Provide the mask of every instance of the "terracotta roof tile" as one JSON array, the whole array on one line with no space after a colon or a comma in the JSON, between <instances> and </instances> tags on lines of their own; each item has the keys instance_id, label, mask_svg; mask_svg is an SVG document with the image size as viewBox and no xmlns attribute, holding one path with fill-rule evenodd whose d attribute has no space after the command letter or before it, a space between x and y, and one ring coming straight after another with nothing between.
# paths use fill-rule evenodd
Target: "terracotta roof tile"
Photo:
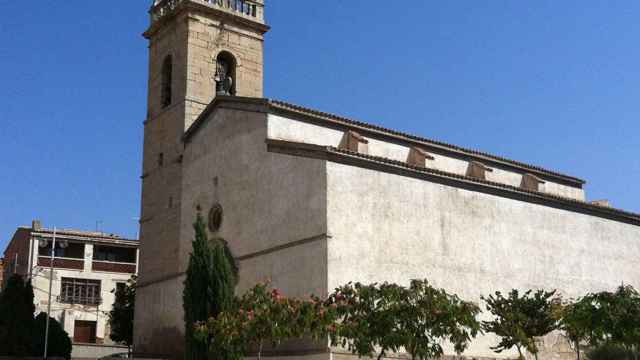
<instances>
[{"instance_id":1,"label":"terracotta roof tile","mask_svg":"<svg viewBox=\"0 0 640 360\"><path fill-rule=\"evenodd\" d=\"M342 122L406 138L451 149L455 151L465 153L471 155L479 156L527 168L550 175L566 178L581 184L587 183L585 180L533 165L520 162L502 157L471 149L461 147L440 141L429 139L414 135L394 130L352 119L347 118L337 115L316 110L276 100L269 100L269 103L274 107L297 112L304 114L329 118Z\"/></svg>"},{"instance_id":2,"label":"terracotta roof tile","mask_svg":"<svg viewBox=\"0 0 640 360\"><path fill-rule=\"evenodd\" d=\"M408 142L416 142L424 145L438 148L444 151L449 151L481 161L488 161L518 168L541 175L565 181L575 186L580 187L585 184L585 180L533 165L524 163L472 149L468 149L447 143L426 138L394 130L329 113L320 111L273 99L227 96L219 96L214 98L187 130L183 136L183 141L188 142L206 120L216 107L226 103L249 104L267 107L263 111L278 111L297 114L321 121L328 121L350 127L356 127L365 131L376 132L386 136L392 136Z\"/></svg>"}]
</instances>

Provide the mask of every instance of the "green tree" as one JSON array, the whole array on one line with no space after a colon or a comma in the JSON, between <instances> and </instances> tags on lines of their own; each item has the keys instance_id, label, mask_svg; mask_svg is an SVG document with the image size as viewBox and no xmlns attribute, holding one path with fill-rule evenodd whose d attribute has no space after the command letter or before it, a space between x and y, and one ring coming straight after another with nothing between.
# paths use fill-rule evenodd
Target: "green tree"
<instances>
[{"instance_id":1,"label":"green tree","mask_svg":"<svg viewBox=\"0 0 640 360\"><path fill-rule=\"evenodd\" d=\"M0 355L5 356L15 356L20 357L29 356L35 353L41 356L43 348L38 354L38 349L34 349L33 338L34 314L35 310L33 290L30 282L23 281L22 277L18 275L13 275L8 280L5 288L0 294Z\"/></svg>"},{"instance_id":2,"label":"green tree","mask_svg":"<svg viewBox=\"0 0 640 360\"><path fill-rule=\"evenodd\" d=\"M49 328L48 349L47 353L49 357L61 357L67 359L71 359L72 343L67 332L63 328L61 324L55 319L50 317ZM44 340L46 327L47 313L41 312L35 319L35 327L32 340L34 345L35 352L34 350L33 356L42 356L44 349Z\"/></svg>"},{"instance_id":3,"label":"green tree","mask_svg":"<svg viewBox=\"0 0 640 360\"><path fill-rule=\"evenodd\" d=\"M112 293L115 293L115 300L109 313L110 337L113 341L126 345L130 353L133 340L133 327L135 303L136 287L137 278L134 274L127 282L125 286L112 290Z\"/></svg>"},{"instance_id":4,"label":"green tree","mask_svg":"<svg viewBox=\"0 0 640 360\"><path fill-rule=\"evenodd\" d=\"M377 284L349 283L336 289L329 299L329 303L336 304L337 316L338 320L335 331L331 333L331 342L335 345L341 346L359 357L376 357L381 360L389 352L397 352L403 344L403 338L398 325L398 320L404 310L402 306L403 300L408 298L408 293L406 289L398 285L389 283Z\"/></svg>"},{"instance_id":5,"label":"green tree","mask_svg":"<svg viewBox=\"0 0 640 360\"><path fill-rule=\"evenodd\" d=\"M560 328L563 332L565 336L572 345L576 351L577 359L580 360L581 356L581 343L590 342L594 335L598 318L598 310L594 304L594 299L590 294L574 302L570 303L563 306L561 311Z\"/></svg>"},{"instance_id":6,"label":"green tree","mask_svg":"<svg viewBox=\"0 0 640 360\"><path fill-rule=\"evenodd\" d=\"M194 335L197 323L206 321L211 317L216 317L225 310L232 308L235 288L237 282L238 270L234 259L224 240L215 238L211 243L208 239L206 228L202 217L199 213L194 224L195 238L193 242L184 284L183 301L185 328L185 341L186 359L191 360L198 360L206 358L212 344L210 338L200 342ZM211 351L213 357L223 359L230 355L215 349Z\"/></svg>"},{"instance_id":7,"label":"green tree","mask_svg":"<svg viewBox=\"0 0 640 360\"><path fill-rule=\"evenodd\" d=\"M482 326L485 331L493 333L501 338L500 343L491 348L498 353L516 346L520 359L524 359L523 350L526 350L538 358L538 350L535 339L545 335L558 328L558 314L559 298L555 297L556 291L547 292L542 290L532 293L531 289L520 296L518 290L513 289L506 298L499 292L482 299L486 302L487 309L495 318L491 321L483 321Z\"/></svg>"},{"instance_id":8,"label":"green tree","mask_svg":"<svg viewBox=\"0 0 640 360\"><path fill-rule=\"evenodd\" d=\"M343 347L360 357L376 356L380 360L391 352L397 352L404 348L414 359L428 359L440 357L444 353L441 344L445 340L452 343L458 353L463 352L471 340L480 330L480 323L475 319L480 310L476 305L460 300L457 296L448 294L445 290L433 288L426 280L413 280L409 288L387 283L364 285L359 283L346 285L339 288L329 297L328 303L336 305L337 317L338 321L335 325L335 330L330 335L332 343Z\"/></svg>"},{"instance_id":9,"label":"green tree","mask_svg":"<svg viewBox=\"0 0 640 360\"><path fill-rule=\"evenodd\" d=\"M626 286L622 285L614 292L602 292L591 295L595 304L597 321L595 325L595 335L592 341L593 345L611 344L623 347L630 351L640 349L640 296L636 290L631 286Z\"/></svg>"},{"instance_id":10,"label":"green tree","mask_svg":"<svg viewBox=\"0 0 640 360\"><path fill-rule=\"evenodd\" d=\"M476 318L481 309L475 304L463 301L456 295L448 294L445 290L432 287L427 280L413 280L410 285L408 301L406 303L405 310L400 316L400 323L405 335L403 347L412 355L412 359L428 359L439 358L444 354L441 345L442 341L446 340L454 345L455 352L459 355L466 349L471 341L480 331L481 326Z\"/></svg>"}]
</instances>

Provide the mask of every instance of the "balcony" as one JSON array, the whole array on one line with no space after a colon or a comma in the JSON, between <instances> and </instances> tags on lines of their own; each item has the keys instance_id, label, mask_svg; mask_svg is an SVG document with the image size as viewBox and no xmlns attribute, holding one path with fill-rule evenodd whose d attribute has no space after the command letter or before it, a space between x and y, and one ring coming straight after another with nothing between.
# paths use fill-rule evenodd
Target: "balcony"
<instances>
[{"instance_id":1,"label":"balcony","mask_svg":"<svg viewBox=\"0 0 640 360\"><path fill-rule=\"evenodd\" d=\"M260 22L263 21L262 11L263 5L253 0L157 0L150 11L152 23L160 19L171 12L182 3L189 1L195 3L200 3L245 17L251 18Z\"/></svg>"},{"instance_id":2,"label":"balcony","mask_svg":"<svg viewBox=\"0 0 640 360\"><path fill-rule=\"evenodd\" d=\"M107 261L102 261L94 260L92 263L92 271L108 272L119 273L132 274L136 274L136 264L134 263L115 262Z\"/></svg>"},{"instance_id":3,"label":"balcony","mask_svg":"<svg viewBox=\"0 0 640 360\"><path fill-rule=\"evenodd\" d=\"M80 305L97 306L102 304L102 297L83 296L59 295L57 298L57 302L67 304Z\"/></svg>"},{"instance_id":4,"label":"balcony","mask_svg":"<svg viewBox=\"0 0 640 360\"><path fill-rule=\"evenodd\" d=\"M53 267L59 269L84 270L84 260L82 259L56 257L53 261ZM38 256L38 266L47 267L51 267L51 258L47 256Z\"/></svg>"}]
</instances>

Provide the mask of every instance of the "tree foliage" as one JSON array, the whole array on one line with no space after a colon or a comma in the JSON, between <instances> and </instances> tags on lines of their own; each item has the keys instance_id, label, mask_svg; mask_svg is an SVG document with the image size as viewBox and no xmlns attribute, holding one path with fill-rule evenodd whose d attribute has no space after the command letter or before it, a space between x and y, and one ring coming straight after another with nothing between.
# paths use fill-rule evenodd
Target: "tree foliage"
<instances>
[{"instance_id":1,"label":"tree foliage","mask_svg":"<svg viewBox=\"0 0 640 360\"><path fill-rule=\"evenodd\" d=\"M555 297L556 291L547 292L540 289L534 293L530 290L521 295L515 288L505 298L500 291L483 299L486 303L487 310L496 318L490 321L483 321L482 325L484 330L495 334L501 338L500 343L491 349L499 353L515 346L518 351L520 359L524 359L522 350L527 350L537 358L538 348L535 339L545 335L558 328L558 320L559 298Z\"/></svg>"},{"instance_id":2,"label":"tree foliage","mask_svg":"<svg viewBox=\"0 0 640 360\"><path fill-rule=\"evenodd\" d=\"M48 357L61 357L67 359L71 359L72 343L68 334L60 323L55 318L49 317L49 333L47 353ZM44 338L46 329L47 313L41 312L35 319L35 330L33 338L35 349L33 356L42 356L44 349Z\"/></svg>"},{"instance_id":3,"label":"tree foliage","mask_svg":"<svg viewBox=\"0 0 640 360\"><path fill-rule=\"evenodd\" d=\"M276 347L286 340L305 338L320 339L326 337L335 318L331 309L334 307L325 308L323 302L314 295L305 300L285 297L276 289L272 289L268 283L259 283L242 296L238 301L236 309L222 313L218 316L210 318L207 322L196 325L196 334L199 339L212 339L211 343L213 348L221 349L236 356L247 355L252 346L258 348L258 359L261 359L264 347L268 345Z\"/></svg>"},{"instance_id":4,"label":"tree foliage","mask_svg":"<svg viewBox=\"0 0 640 360\"><path fill-rule=\"evenodd\" d=\"M636 290L631 286L626 286L622 285L615 292L602 292L590 295L594 305L596 321L593 331L594 335L591 342L595 345L606 344L618 345L630 350L636 350L640 349L640 296Z\"/></svg>"},{"instance_id":5,"label":"tree foliage","mask_svg":"<svg viewBox=\"0 0 640 360\"><path fill-rule=\"evenodd\" d=\"M13 275L8 280L5 288L0 294L0 355L5 356L31 356L36 350L33 343L34 330L33 332L35 310L33 290L30 282L23 281L22 277L18 275Z\"/></svg>"},{"instance_id":6,"label":"tree foliage","mask_svg":"<svg viewBox=\"0 0 640 360\"><path fill-rule=\"evenodd\" d=\"M115 300L109 313L110 337L113 341L126 345L130 348L133 343L133 327L135 304L136 286L137 278L134 274L127 282L125 286L112 290L115 294Z\"/></svg>"},{"instance_id":7,"label":"tree foliage","mask_svg":"<svg viewBox=\"0 0 640 360\"><path fill-rule=\"evenodd\" d=\"M342 347L361 357L375 357L382 358L389 352L396 352L403 346L403 340L399 320L405 310L401 304L408 299L408 291L399 285L386 283L380 284L373 284L349 283L337 289L329 298L329 303L336 304L338 320L335 330L330 334L332 343Z\"/></svg>"},{"instance_id":8,"label":"tree foliage","mask_svg":"<svg viewBox=\"0 0 640 360\"><path fill-rule=\"evenodd\" d=\"M581 345L585 342L590 342L594 335L594 330L596 326L597 316L597 310L595 307L592 296L588 295L572 303L565 304L562 308L560 323L559 328L576 351L577 359L580 360L581 356Z\"/></svg>"},{"instance_id":9,"label":"tree foliage","mask_svg":"<svg viewBox=\"0 0 640 360\"><path fill-rule=\"evenodd\" d=\"M211 317L216 317L225 310L232 308L235 288L237 282L238 270L234 259L224 240L220 239L208 240L207 231L202 217L199 213L194 224L195 238L193 242L184 284L183 299L185 330L186 335L185 340L186 359L190 360L205 359L211 345L211 340L197 341L194 335L194 327L196 323L205 321ZM214 357L223 359L230 355L222 351L213 351Z\"/></svg>"},{"instance_id":10,"label":"tree foliage","mask_svg":"<svg viewBox=\"0 0 640 360\"><path fill-rule=\"evenodd\" d=\"M598 346L588 352L587 353L587 360L636 360L640 358L640 354L637 351L628 349L617 345L607 344L603 344L605 345Z\"/></svg>"},{"instance_id":11,"label":"tree foliage","mask_svg":"<svg viewBox=\"0 0 640 360\"><path fill-rule=\"evenodd\" d=\"M480 323L475 319L480 310L476 305L460 300L457 296L448 294L442 289L436 289L425 280L414 280L408 288L388 283L364 285L359 283L346 285L339 288L329 297L328 303L337 305L336 309L338 318L334 331L330 334L332 343L343 347L360 357L375 356L379 359L404 349L415 359L439 358L444 353L441 344L445 339L452 343L457 353L462 353L480 330Z\"/></svg>"},{"instance_id":12,"label":"tree foliage","mask_svg":"<svg viewBox=\"0 0 640 360\"><path fill-rule=\"evenodd\" d=\"M401 324L406 340L403 345L411 355L413 359L424 359L439 358L444 354L441 346L442 340L446 340L453 345L457 354L464 352L472 340L481 331L481 326L476 318L481 309L475 304L461 300L457 295L448 294L445 290L432 287L426 280L413 280L409 289L409 302L405 304L405 311L401 320Z\"/></svg>"}]
</instances>

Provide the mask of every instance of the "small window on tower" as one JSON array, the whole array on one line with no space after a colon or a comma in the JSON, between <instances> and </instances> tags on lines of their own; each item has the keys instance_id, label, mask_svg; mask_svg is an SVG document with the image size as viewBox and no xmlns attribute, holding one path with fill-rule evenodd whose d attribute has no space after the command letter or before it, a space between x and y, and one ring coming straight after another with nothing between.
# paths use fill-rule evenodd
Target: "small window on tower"
<instances>
[{"instance_id":1,"label":"small window on tower","mask_svg":"<svg viewBox=\"0 0 640 360\"><path fill-rule=\"evenodd\" d=\"M161 152L158 156L158 166L161 167L164 165L164 154L162 153Z\"/></svg>"},{"instance_id":2,"label":"small window on tower","mask_svg":"<svg viewBox=\"0 0 640 360\"><path fill-rule=\"evenodd\" d=\"M165 59L162 66L161 102L162 108L164 108L170 105L172 101L172 58L170 54Z\"/></svg>"}]
</instances>

